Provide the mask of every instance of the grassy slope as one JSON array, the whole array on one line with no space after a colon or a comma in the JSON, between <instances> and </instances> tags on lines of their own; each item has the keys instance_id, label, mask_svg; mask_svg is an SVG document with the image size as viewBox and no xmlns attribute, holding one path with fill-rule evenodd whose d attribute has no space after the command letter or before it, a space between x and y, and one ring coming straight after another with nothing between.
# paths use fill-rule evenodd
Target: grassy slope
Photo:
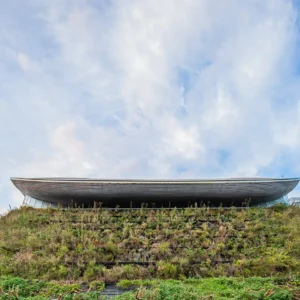
<instances>
[{"instance_id":1,"label":"grassy slope","mask_svg":"<svg viewBox=\"0 0 300 300\"><path fill-rule=\"evenodd\" d=\"M284 276L300 273L300 208L292 207L276 207L271 209L255 208L240 210L233 209L227 210L192 209L180 210L159 210L109 211L96 209L92 211L55 210L51 209L42 210L27 208L11 211L7 216L0 218L0 275L9 275L32 279L37 278L48 280L101 280L107 282L114 282L124 279L179 278L200 277L237 276L249 277L254 276ZM152 262L148 265L113 265L117 262Z\"/></svg>"}]
</instances>

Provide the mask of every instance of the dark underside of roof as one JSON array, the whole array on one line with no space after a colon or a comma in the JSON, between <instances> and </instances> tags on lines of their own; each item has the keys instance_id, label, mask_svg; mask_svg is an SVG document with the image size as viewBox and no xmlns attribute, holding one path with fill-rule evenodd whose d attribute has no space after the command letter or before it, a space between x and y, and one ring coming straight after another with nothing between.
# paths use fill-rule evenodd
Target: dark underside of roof
<instances>
[{"instance_id":1,"label":"dark underside of roof","mask_svg":"<svg viewBox=\"0 0 300 300\"><path fill-rule=\"evenodd\" d=\"M279 199L267 198L263 197L259 198L248 198L242 199L224 198L220 199L214 198L207 198L183 197L178 198L170 197L162 197L156 196L154 197L140 197L142 198L134 197L103 198L86 198L62 199L64 198L56 199L50 199L43 202L57 204L63 207L81 207L85 208L100 207L117 208L115 207L126 208L138 208L142 207L155 208L159 208L178 207L178 208L207 206L212 207L229 207L233 206L238 207L252 206Z\"/></svg>"},{"instance_id":2,"label":"dark underside of roof","mask_svg":"<svg viewBox=\"0 0 300 300\"><path fill-rule=\"evenodd\" d=\"M127 181L109 180L49 179L35 179L11 178L14 185L26 196L45 202L59 204L63 206L75 206L92 207L96 204L105 207L139 207L143 206L154 207L180 207L209 205L210 206L235 206L256 205L260 203L277 200L293 190L298 183L299 179L245 179L215 180L171 181Z\"/></svg>"}]
</instances>

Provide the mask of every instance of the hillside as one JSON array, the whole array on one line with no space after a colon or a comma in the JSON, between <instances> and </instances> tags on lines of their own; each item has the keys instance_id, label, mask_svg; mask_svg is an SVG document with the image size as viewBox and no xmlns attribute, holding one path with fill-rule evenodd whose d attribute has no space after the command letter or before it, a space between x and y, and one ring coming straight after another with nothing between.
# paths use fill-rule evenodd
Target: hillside
<instances>
[{"instance_id":1,"label":"hillside","mask_svg":"<svg viewBox=\"0 0 300 300\"><path fill-rule=\"evenodd\" d=\"M0 275L18 276L29 279L60 280L76 280L114 282L124 279L180 279L192 277L251 276L285 276L300 273L300 207L291 207L277 206L272 208L220 209L201 208L153 210L149 209L123 210L113 210L97 209L87 210L35 209L26 207L10 211L7 215L0 218Z\"/></svg>"}]
</instances>

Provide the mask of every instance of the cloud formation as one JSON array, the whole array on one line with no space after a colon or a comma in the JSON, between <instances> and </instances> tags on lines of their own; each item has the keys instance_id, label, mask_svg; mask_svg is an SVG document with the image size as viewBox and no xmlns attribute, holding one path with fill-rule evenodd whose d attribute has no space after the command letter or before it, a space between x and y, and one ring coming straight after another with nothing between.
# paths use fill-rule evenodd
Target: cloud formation
<instances>
[{"instance_id":1,"label":"cloud formation","mask_svg":"<svg viewBox=\"0 0 300 300\"><path fill-rule=\"evenodd\" d=\"M1 138L0 157L0 186L2 211L10 203L17 206L22 200L9 181L9 176L69 176L123 178L183 178L261 176L300 176L300 105L298 8L294 2L282 0L266 1L245 1L231 0L223 1L199 0L171 1L136 0L88 1L45 1L33 0L21 2L12 0L0 9L0 134Z\"/></svg>"}]
</instances>

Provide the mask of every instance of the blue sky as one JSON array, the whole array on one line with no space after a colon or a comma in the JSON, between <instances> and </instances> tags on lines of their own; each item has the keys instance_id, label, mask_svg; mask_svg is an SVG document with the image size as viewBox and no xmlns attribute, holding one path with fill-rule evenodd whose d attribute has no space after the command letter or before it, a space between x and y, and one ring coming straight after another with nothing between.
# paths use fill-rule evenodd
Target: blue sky
<instances>
[{"instance_id":1,"label":"blue sky","mask_svg":"<svg viewBox=\"0 0 300 300\"><path fill-rule=\"evenodd\" d=\"M11 0L0 8L0 211L5 211L9 205L18 206L23 198L9 181L9 176L66 176L124 178L204 178L250 176L294 177L300 175L300 89L299 6L297 1L277 0L270 1L252 0L198 0L172 1L135 0L87 1L82 0L46 1L37 0L21 1ZM300 187L291 194L300 195Z\"/></svg>"}]
</instances>

